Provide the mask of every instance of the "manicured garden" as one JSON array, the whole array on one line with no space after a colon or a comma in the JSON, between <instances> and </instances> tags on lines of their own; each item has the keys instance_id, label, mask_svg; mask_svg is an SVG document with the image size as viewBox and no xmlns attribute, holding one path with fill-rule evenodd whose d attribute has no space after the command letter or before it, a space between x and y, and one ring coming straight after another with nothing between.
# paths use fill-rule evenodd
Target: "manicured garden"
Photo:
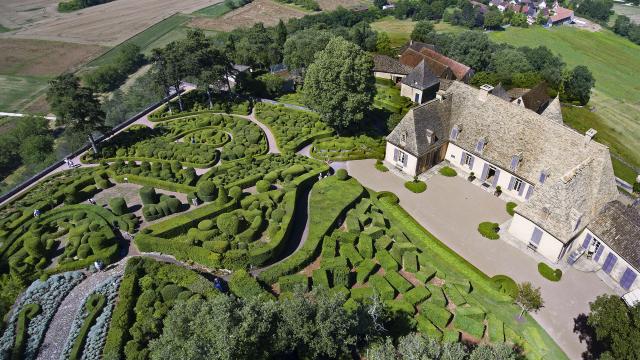
<instances>
[{"instance_id":1,"label":"manicured garden","mask_svg":"<svg viewBox=\"0 0 640 360\"><path fill-rule=\"evenodd\" d=\"M366 135L358 135L360 136L342 137L337 137L315 140L311 149L311 155L316 158L324 160L341 161L355 160L371 158L379 159L383 159L385 154L385 149L386 143L383 137L373 137Z\"/></svg>"},{"instance_id":2,"label":"manicured garden","mask_svg":"<svg viewBox=\"0 0 640 360\"><path fill-rule=\"evenodd\" d=\"M279 149L284 152L294 152L311 143L316 139L332 136L333 130L320 120L320 116L313 112L288 108L282 105L274 105L266 103L259 103L255 105L256 111L256 118L270 128L276 138Z\"/></svg>"}]
</instances>

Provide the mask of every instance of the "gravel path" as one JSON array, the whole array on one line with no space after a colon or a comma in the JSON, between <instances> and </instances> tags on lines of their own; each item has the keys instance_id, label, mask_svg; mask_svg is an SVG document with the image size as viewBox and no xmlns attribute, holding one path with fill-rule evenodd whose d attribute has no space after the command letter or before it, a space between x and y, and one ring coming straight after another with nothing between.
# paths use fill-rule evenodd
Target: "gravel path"
<instances>
[{"instance_id":1,"label":"gravel path","mask_svg":"<svg viewBox=\"0 0 640 360\"><path fill-rule=\"evenodd\" d=\"M62 351L74 319L85 297L94 289L109 277L113 275L122 274L126 263L126 258L119 262L111 265L109 270L92 274L88 273L86 278L79 284L67 295L58 308L52 321L49 326L43 342L39 350L37 360L58 360Z\"/></svg>"}]
</instances>

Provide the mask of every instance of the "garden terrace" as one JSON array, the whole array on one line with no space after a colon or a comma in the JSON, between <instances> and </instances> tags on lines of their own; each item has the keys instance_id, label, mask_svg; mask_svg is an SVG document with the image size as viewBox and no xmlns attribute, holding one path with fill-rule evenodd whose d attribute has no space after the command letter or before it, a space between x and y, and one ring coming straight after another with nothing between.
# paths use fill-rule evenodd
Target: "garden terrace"
<instances>
[{"instance_id":1,"label":"garden terrace","mask_svg":"<svg viewBox=\"0 0 640 360\"><path fill-rule=\"evenodd\" d=\"M170 101L170 110L166 103L160 107L148 116L151 121L160 121L183 116L189 115L203 111L243 115L249 115L251 112L251 102L238 98L232 98L217 96L212 96L212 106L209 106L208 96L206 91L198 90L191 90L181 96L184 111L181 112L179 106L177 97Z\"/></svg>"},{"instance_id":2,"label":"garden terrace","mask_svg":"<svg viewBox=\"0 0 640 360\"><path fill-rule=\"evenodd\" d=\"M215 130L227 132L231 134L231 140L225 144L222 150L222 160L233 160L247 156L254 156L264 154L268 152L268 146L266 138L259 126L248 120L240 117L222 114L205 113L198 114L163 122L155 128L167 134L167 138L171 141L186 138L199 131L204 130Z\"/></svg>"},{"instance_id":3,"label":"garden terrace","mask_svg":"<svg viewBox=\"0 0 640 360\"><path fill-rule=\"evenodd\" d=\"M187 142L176 142L166 136L163 128L152 129L142 125L135 125L120 133L113 138L101 144L99 157L95 155L90 151L81 158L83 162L111 161L122 160L153 161L178 161L185 166L205 168L215 165L219 159L219 150L214 146L206 144L194 144Z\"/></svg>"},{"instance_id":4,"label":"garden terrace","mask_svg":"<svg viewBox=\"0 0 640 360\"><path fill-rule=\"evenodd\" d=\"M236 186L246 188L254 185L258 180L265 180L273 184L283 184L299 176L312 171L324 171L328 170L326 165L321 162L296 154L269 154L261 156L248 158L237 161L223 163L219 166L215 167L210 170L200 178L199 182L207 181L211 181L229 188Z\"/></svg>"},{"instance_id":5,"label":"garden terrace","mask_svg":"<svg viewBox=\"0 0 640 360\"><path fill-rule=\"evenodd\" d=\"M276 138L279 149L284 152L295 152L316 139L330 136L334 131L323 122L318 114L308 111L292 109L281 105L274 105L266 103L258 103L256 106L256 118L270 128Z\"/></svg>"},{"instance_id":6,"label":"garden terrace","mask_svg":"<svg viewBox=\"0 0 640 360\"><path fill-rule=\"evenodd\" d=\"M187 300L197 297L209 298L217 294L211 283L201 275L177 265L158 262L148 258L131 258L127 264L118 295L118 301L114 309L103 353L103 357L107 359L125 359L147 358L149 354L148 345L150 341L157 338L162 332L164 319L173 306L183 300Z\"/></svg>"},{"instance_id":7,"label":"garden terrace","mask_svg":"<svg viewBox=\"0 0 640 360\"><path fill-rule=\"evenodd\" d=\"M515 320L521 309L513 304L509 289L503 285L504 281L495 282L456 254L422 228L398 206L396 197L389 193L368 192L353 205L353 199L334 177L318 182L312 190L310 204L310 221L309 236L304 247L291 257L297 261L288 259L260 274L259 278L282 292L292 291L297 287L327 287L346 294L350 297L344 305L348 308L357 308L357 302L365 301L377 293L394 314L394 328L417 329L433 338L457 341L461 338L473 342L510 342L519 346L528 358L564 358L563 353L543 329L530 316L523 323ZM333 182L330 189L339 193L342 208L331 211L324 209L321 215L314 211L330 190L322 186L329 179ZM344 218L344 223L334 223L336 218Z\"/></svg>"},{"instance_id":8,"label":"garden terrace","mask_svg":"<svg viewBox=\"0 0 640 360\"><path fill-rule=\"evenodd\" d=\"M349 137L336 137L332 138L315 140L311 149L311 156L323 160L344 161L366 159L371 158L380 159L384 158L386 142L383 137L373 137L364 135Z\"/></svg>"}]
</instances>

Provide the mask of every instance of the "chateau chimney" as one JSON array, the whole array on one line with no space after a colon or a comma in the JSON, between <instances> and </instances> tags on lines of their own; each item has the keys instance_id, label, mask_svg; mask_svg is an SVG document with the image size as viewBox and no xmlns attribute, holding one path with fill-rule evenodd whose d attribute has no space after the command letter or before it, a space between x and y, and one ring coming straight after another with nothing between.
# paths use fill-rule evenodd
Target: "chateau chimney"
<instances>
[{"instance_id":1,"label":"chateau chimney","mask_svg":"<svg viewBox=\"0 0 640 360\"><path fill-rule=\"evenodd\" d=\"M439 101L441 101L445 99L446 97L446 91L442 90L438 90L436 93L436 99Z\"/></svg>"},{"instance_id":2,"label":"chateau chimney","mask_svg":"<svg viewBox=\"0 0 640 360\"><path fill-rule=\"evenodd\" d=\"M585 133L584 142L585 147L586 147L597 133L597 132L595 129L591 128Z\"/></svg>"},{"instance_id":3,"label":"chateau chimney","mask_svg":"<svg viewBox=\"0 0 640 360\"><path fill-rule=\"evenodd\" d=\"M488 84L485 84L480 87L480 93L479 91L478 99L483 102L486 101L487 98L489 93L494 89L494 87Z\"/></svg>"}]
</instances>

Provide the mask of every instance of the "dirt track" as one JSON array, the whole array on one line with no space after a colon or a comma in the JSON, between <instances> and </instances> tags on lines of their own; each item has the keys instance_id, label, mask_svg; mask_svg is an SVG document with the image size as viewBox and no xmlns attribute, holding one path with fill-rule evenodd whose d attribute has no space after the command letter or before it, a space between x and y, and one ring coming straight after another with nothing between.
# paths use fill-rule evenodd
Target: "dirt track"
<instances>
[{"instance_id":1,"label":"dirt track","mask_svg":"<svg viewBox=\"0 0 640 360\"><path fill-rule=\"evenodd\" d=\"M110 46L116 45L139 32L177 12L189 13L198 9L223 1L217 0L117 0L109 3L80 10L72 13L60 14L53 11L44 15L44 19L30 23L25 23L22 28L12 33L8 33L3 36L72 42L84 44L96 44ZM8 0L11 2L0 6L0 23L12 15L16 18L16 9L24 7L18 0ZM30 0L34 3L50 3L50 0Z\"/></svg>"}]
</instances>

